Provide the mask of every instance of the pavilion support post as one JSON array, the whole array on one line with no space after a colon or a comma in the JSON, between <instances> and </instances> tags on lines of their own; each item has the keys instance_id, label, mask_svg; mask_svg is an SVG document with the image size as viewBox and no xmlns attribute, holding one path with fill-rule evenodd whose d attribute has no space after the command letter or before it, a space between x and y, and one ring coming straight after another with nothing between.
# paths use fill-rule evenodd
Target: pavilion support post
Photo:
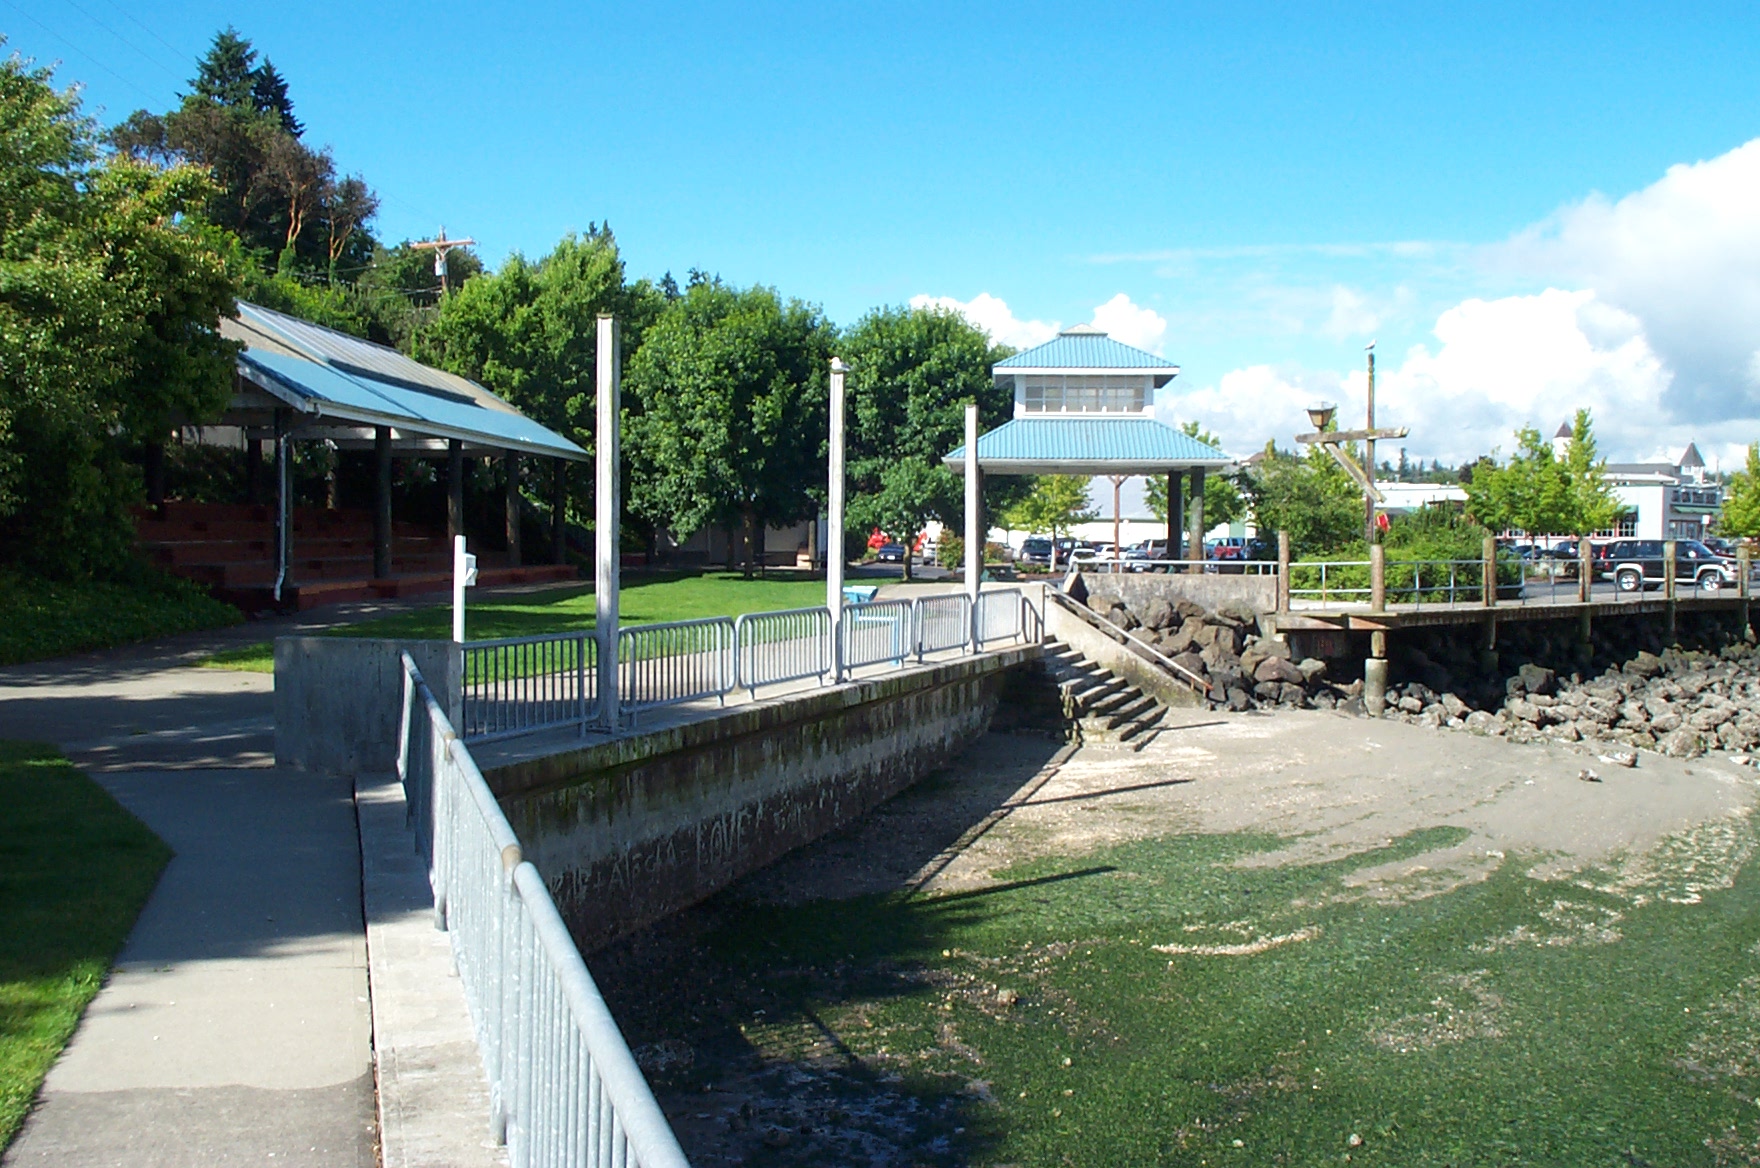
<instances>
[{"instance_id":1,"label":"pavilion support post","mask_svg":"<svg viewBox=\"0 0 1760 1168\"><path fill-rule=\"evenodd\" d=\"M1171 560L1183 559L1184 503L1184 472L1174 471L1167 475L1167 525L1165 558Z\"/></svg>"},{"instance_id":2,"label":"pavilion support post","mask_svg":"<svg viewBox=\"0 0 1760 1168\"><path fill-rule=\"evenodd\" d=\"M1195 467L1190 471L1191 487L1190 524L1190 547L1188 559L1202 562L1205 558L1204 538L1206 530L1204 510L1204 499L1206 470L1202 467ZM1196 573L1204 570L1201 562L1192 565L1189 571Z\"/></svg>"},{"instance_id":3,"label":"pavilion support post","mask_svg":"<svg viewBox=\"0 0 1760 1168\"><path fill-rule=\"evenodd\" d=\"M273 595L277 603L281 602L283 591L288 582L292 545L291 467L289 411L278 408L274 414L274 446L276 489L275 520L276 550L276 572Z\"/></svg>"},{"instance_id":4,"label":"pavilion support post","mask_svg":"<svg viewBox=\"0 0 1760 1168\"><path fill-rule=\"evenodd\" d=\"M165 450L163 441L145 443L143 450L143 471L147 503L155 507L162 507L165 497Z\"/></svg>"},{"instance_id":5,"label":"pavilion support post","mask_svg":"<svg viewBox=\"0 0 1760 1168\"><path fill-rule=\"evenodd\" d=\"M829 633L830 643L829 663L832 682L842 681L842 642L844 562L845 486L845 382L847 367L839 358L832 358L830 365L829 391L828 480L826 545L825 554L826 576L826 604L830 617Z\"/></svg>"},{"instance_id":6,"label":"pavilion support post","mask_svg":"<svg viewBox=\"0 0 1760 1168\"><path fill-rule=\"evenodd\" d=\"M393 566L392 545L392 477L393 467L391 427L377 425L374 430L375 488L373 515L373 574L375 579L385 579L391 575Z\"/></svg>"},{"instance_id":7,"label":"pavilion support post","mask_svg":"<svg viewBox=\"0 0 1760 1168\"><path fill-rule=\"evenodd\" d=\"M620 721L618 652L619 648L620 530L621 497L619 475L620 443L620 350L618 321L608 313L597 316L596 353L596 378L595 587L597 670L596 682L601 728L614 733Z\"/></svg>"},{"instance_id":8,"label":"pavilion support post","mask_svg":"<svg viewBox=\"0 0 1760 1168\"><path fill-rule=\"evenodd\" d=\"M505 488L505 523L508 567L521 567L521 501L519 481L520 473L520 457L517 452L509 451L505 454L506 481Z\"/></svg>"},{"instance_id":9,"label":"pavilion support post","mask_svg":"<svg viewBox=\"0 0 1760 1168\"><path fill-rule=\"evenodd\" d=\"M447 452L447 512L448 540L451 541L464 534L464 487L465 473L462 440L449 438Z\"/></svg>"},{"instance_id":10,"label":"pavilion support post","mask_svg":"<svg viewBox=\"0 0 1760 1168\"><path fill-rule=\"evenodd\" d=\"M978 458L978 404L974 401L967 401L965 409L965 498L965 587L970 604L971 622L970 644L974 652L981 648L979 603L983 565L983 530L981 512L981 471ZM1052 554L1055 558L1055 535Z\"/></svg>"},{"instance_id":11,"label":"pavilion support post","mask_svg":"<svg viewBox=\"0 0 1760 1168\"><path fill-rule=\"evenodd\" d=\"M246 504L253 505L259 503L260 488L259 483L263 451L263 440L254 438L246 440L244 452L244 483Z\"/></svg>"},{"instance_id":12,"label":"pavilion support post","mask_svg":"<svg viewBox=\"0 0 1760 1168\"><path fill-rule=\"evenodd\" d=\"M552 529L552 560L555 565L566 564L568 480L568 464L566 459L556 458L553 462Z\"/></svg>"}]
</instances>

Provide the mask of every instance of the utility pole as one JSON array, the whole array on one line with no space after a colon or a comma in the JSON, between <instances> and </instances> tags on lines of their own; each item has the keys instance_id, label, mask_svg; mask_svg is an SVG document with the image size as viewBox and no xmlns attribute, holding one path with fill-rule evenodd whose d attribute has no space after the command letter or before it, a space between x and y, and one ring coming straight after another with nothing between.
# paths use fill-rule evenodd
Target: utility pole
<instances>
[{"instance_id":1,"label":"utility pole","mask_svg":"<svg viewBox=\"0 0 1760 1168\"><path fill-rule=\"evenodd\" d=\"M1380 496L1375 487L1376 463L1375 424L1375 340L1366 345L1367 361L1367 391L1366 430L1370 436L1365 439L1367 487L1365 494L1366 517L1365 536L1366 544L1374 544L1377 536L1375 518L1376 501Z\"/></svg>"},{"instance_id":2,"label":"utility pole","mask_svg":"<svg viewBox=\"0 0 1760 1168\"><path fill-rule=\"evenodd\" d=\"M475 245L476 241L471 238L452 240L447 238L442 224L435 240L416 241L410 245L415 250L430 250L435 253L434 268L436 274L440 279L443 298L449 290L447 256L453 248Z\"/></svg>"}]
</instances>

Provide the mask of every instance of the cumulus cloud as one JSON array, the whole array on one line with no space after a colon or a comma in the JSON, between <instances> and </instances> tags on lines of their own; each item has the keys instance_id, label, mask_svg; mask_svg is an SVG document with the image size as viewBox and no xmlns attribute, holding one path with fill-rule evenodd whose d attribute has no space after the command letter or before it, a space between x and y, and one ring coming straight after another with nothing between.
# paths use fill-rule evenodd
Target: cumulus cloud
<instances>
[{"instance_id":1,"label":"cumulus cloud","mask_svg":"<svg viewBox=\"0 0 1760 1168\"><path fill-rule=\"evenodd\" d=\"M1168 325L1165 319L1152 309L1136 305L1127 294L1121 292L1095 308L1092 323L1118 341L1161 355Z\"/></svg>"},{"instance_id":2,"label":"cumulus cloud","mask_svg":"<svg viewBox=\"0 0 1760 1168\"><path fill-rule=\"evenodd\" d=\"M1712 421L1752 417L1760 400L1760 142L1759 138L1711 160L1671 167L1656 183L1613 202L1598 194L1569 206L1490 251L1491 260L1510 269L1592 289L1600 300L1633 315L1674 377L1662 400L1674 420Z\"/></svg>"},{"instance_id":3,"label":"cumulus cloud","mask_svg":"<svg viewBox=\"0 0 1760 1168\"><path fill-rule=\"evenodd\" d=\"M1429 342L1399 354L1383 352L1378 389L1378 422L1412 427L1407 449L1454 462L1513 445L1512 431L1529 424L1548 434L1582 406L1593 411L1602 452L1617 462L1675 458L1690 440L1721 466L1738 465L1747 442L1760 437L1760 143L1759 139L1708 161L1671 167L1656 183L1615 201L1595 194L1484 252L1494 269L1535 280L1545 290L1528 295L1465 299L1438 314ZM1220 435L1233 452L1250 452L1272 437L1285 445L1302 424L1301 408L1317 396L1338 400L1345 418L1361 417L1364 376L1259 365L1233 370L1215 384L1169 395L1159 408L1169 418L1196 418ZM1324 332L1341 340L1375 328L1377 307L1349 288L1338 286Z\"/></svg>"},{"instance_id":4,"label":"cumulus cloud","mask_svg":"<svg viewBox=\"0 0 1760 1168\"><path fill-rule=\"evenodd\" d=\"M1662 401L1673 379L1635 314L1601 300L1594 291L1549 289L1536 295L1467 300L1441 313L1434 330L1436 344L1414 346L1399 359L1384 354L1378 373L1376 421L1383 426L1409 426L1412 436L1400 443L1414 454L1458 463L1499 448L1508 453L1517 427L1532 426L1548 436L1580 406L1593 412L1600 448L1615 461L1662 459L1678 455L1688 441L1697 440L1708 456L1735 459L1748 432L1664 416ZM1365 399L1365 374L1254 366L1228 372L1217 384L1166 397L1156 409L1168 421L1197 420L1216 433L1233 454L1250 453L1272 439L1285 448L1306 425L1303 409L1319 399L1338 403L1343 425L1358 425Z\"/></svg>"},{"instance_id":5,"label":"cumulus cloud","mask_svg":"<svg viewBox=\"0 0 1760 1168\"><path fill-rule=\"evenodd\" d=\"M966 302L947 296L916 295L908 301L912 308L933 307L960 312L973 324L987 333L993 341L1020 349L1032 347L1051 339L1063 327L1058 321L1024 320L1017 317L1006 301L985 292ZM1152 309L1136 305L1127 294L1121 292L1094 309L1092 323L1122 342L1161 354L1168 326L1167 320Z\"/></svg>"},{"instance_id":6,"label":"cumulus cloud","mask_svg":"<svg viewBox=\"0 0 1760 1168\"><path fill-rule=\"evenodd\" d=\"M1059 323L1018 319L1004 300L985 292L968 301L960 301L952 297L913 296L909 302L912 308L934 307L960 312L975 326L983 330L994 342L1022 349L1043 343L1055 335L1061 327Z\"/></svg>"}]
</instances>

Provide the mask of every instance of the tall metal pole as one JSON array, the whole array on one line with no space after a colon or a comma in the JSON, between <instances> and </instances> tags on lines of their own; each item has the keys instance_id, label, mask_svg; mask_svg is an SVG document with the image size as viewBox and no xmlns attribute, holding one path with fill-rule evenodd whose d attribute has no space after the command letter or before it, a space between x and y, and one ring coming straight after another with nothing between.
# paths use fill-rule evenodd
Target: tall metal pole
<instances>
[{"instance_id":1,"label":"tall metal pole","mask_svg":"<svg viewBox=\"0 0 1760 1168\"><path fill-rule=\"evenodd\" d=\"M965 579L972 620L971 644L974 651L980 647L979 638L978 608L983 560L983 532L981 528L981 472L978 459L978 405L974 400L965 405Z\"/></svg>"},{"instance_id":2,"label":"tall metal pole","mask_svg":"<svg viewBox=\"0 0 1760 1168\"><path fill-rule=\"evenodd\" d=\"M1365 440L1366 450L1366 472L1369 489L1365 493L1365 508L1366 516L1365 539L1368 544L1376 543L1375 502L1374 487L1376 470L1375 451L1375 439L1370 437ZM1372 433L1375 428L1375 342L1371 341L1367 348L1367 392L1366 429Z\"/></svg>"},{"instance_id":3,"label":"tall metal pole","mask_svg":"<svg viewBox=\"0 0 1760 1168\"><path fill-rule=\"evenodd\" d=\"M826 606L830 614L831 662L833 680L842 680L841 630L843 615L845 492L845 375L848 367L838 358L831 358L830 369L828 497L828 513L825 554L826 572Z\"/></svg>"},{"instance_id":4,"label":"tall metal pole","mask_svg":"<svg viewBox=\"0 0 1760 1168\"><path fill-rule=\"evenodd\" d=\"M595 526L596 544L595 594L597 658L597 687L602 728L614 732L619 720L618 674L620 561L620 354L618 321L607 313L597 317L596 355L597 381Z\"/></svg>"}]
</instances>

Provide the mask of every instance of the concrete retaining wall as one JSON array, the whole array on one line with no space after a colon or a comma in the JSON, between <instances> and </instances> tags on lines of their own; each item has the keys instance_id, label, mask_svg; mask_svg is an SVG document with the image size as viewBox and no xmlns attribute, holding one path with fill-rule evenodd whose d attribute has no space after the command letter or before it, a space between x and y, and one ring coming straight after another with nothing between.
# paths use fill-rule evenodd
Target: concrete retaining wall
<instances>
[{"instance_id":1,"label":"concrete retaining wall","mask_svg":"<svg viewBox=\"0 0 1760 1168\"><path fill-rule=\"evenodd\" d=\"M407 650L455 726L460 716L461 647L450 641L361 639L337 637L281 637L275 642L275 749L277 766L346 775L393 771L397 759L403 687L400 651Z\"/></svg>"},{"instance_id":2,"label":"concrete retaining wall","mask_svg":"<svg viewBox=\"0 0 1760 1168\"><path fill-rule=\"evenodd\" d=\"M1121 596L1132 610L1139 612L1150 599L1160 597L1170 601L1183 597L1211 611L1230 601L1245 601L1262 613L1273 612L1276 606L1276 577L1271 575L1183 574L1127 573L1083 573L1082 578L1089 592L1110 592Z\"/></svg>"},{"instance_id":3,"label":"concrete retaining wall","mask_svg":"<svg viewBox=\"0 0 1760 1168\"><path fill-rule=\"evenodd\" d=\"M729 711L720 717L676 725L492 769L486 774L526 852L544 876L584 952L703 899L738 878L851 821L953 758L987 729L1009 671L1039 656L1034 644Z\"/></svg>"}]
</instances>

